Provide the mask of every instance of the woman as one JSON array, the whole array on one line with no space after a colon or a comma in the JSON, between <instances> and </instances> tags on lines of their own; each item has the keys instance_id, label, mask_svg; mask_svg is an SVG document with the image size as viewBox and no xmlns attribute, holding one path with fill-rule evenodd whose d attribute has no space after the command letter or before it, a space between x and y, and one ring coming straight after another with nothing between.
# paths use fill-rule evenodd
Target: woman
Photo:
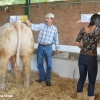
<instances>
[{"instance_id":1,"label":"woman","mask_svg":"<svg viewBox=\"0 0 100 100\"><path fill-rule=\"evenodd\" d=\"M88 72L88 81L89 79L88 88L88 100L94 100L94 91L95 85L97 74L98 67L97 60L97 42L99 41L100 37L100 15L96 14L92 15L92 16L90 20L89 26L85 27L87 28L82 28L79 33L76 40L76 45L81 49L80 51L79 60L78 58L79 71L80 77L77 84L77 96L78 96L77 100L82 100L82 94L84 83L86 79L87 74Z\"/></svg>"}]
</instances>

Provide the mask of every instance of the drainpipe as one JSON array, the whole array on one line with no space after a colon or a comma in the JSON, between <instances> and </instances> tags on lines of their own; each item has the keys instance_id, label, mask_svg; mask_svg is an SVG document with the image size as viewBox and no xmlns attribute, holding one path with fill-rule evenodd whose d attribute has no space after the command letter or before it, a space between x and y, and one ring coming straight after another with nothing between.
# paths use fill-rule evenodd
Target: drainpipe
<instances>
[{"instance_id":1,"label":"drainpipe","mask_svg":"<svg viewBox=\"0 0 100 100\"><path fill-rule=\"evenodd\" d=\"M26 3L25 14L26 15L28 16L28 19L30 19L30 0L26 0Z\"/></svg>"}]
</instances>

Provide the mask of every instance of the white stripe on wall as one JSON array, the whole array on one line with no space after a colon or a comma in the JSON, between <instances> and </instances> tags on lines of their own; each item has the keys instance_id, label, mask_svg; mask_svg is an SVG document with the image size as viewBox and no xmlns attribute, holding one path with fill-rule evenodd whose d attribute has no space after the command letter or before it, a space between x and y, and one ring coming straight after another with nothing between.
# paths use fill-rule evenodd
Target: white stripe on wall
<instances>
[{"instance_id":1,"label":"white stripe on wall","mask_svg":"<svg viewBox=\"0 0 100 100\"><path fill-rule=\"evenodd\" d=\"M66 52L64 51L68 52L79 53L80 52L80 48L76 46L63 45L60 45L60 47L59 51L60 51L64 52L62 51ZM100 47L98 47L97 50L97 54L100 55ZM34 45L35 50L36 49L37 49L38 44L36 42ZM55 45L53 43L52 48L53 46L53 50L55 50Z\"/></svg>"}]
</instances>

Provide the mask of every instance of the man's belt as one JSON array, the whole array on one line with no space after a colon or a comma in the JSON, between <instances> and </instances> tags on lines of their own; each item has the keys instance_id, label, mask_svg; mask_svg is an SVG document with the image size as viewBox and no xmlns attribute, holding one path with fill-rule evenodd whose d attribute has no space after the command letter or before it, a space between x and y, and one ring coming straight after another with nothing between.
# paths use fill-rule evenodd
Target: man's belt
<instances>
[{"instance_id":1,"label":"man's belt","mask_svg":"<svg viewBox=\"0 0 100 100\"><path fill-rule=\"evenodd\" d=\"M51 46L53 44L40 44L39 42L39 45L44 46Z\"/></svg>"}]
</instances>

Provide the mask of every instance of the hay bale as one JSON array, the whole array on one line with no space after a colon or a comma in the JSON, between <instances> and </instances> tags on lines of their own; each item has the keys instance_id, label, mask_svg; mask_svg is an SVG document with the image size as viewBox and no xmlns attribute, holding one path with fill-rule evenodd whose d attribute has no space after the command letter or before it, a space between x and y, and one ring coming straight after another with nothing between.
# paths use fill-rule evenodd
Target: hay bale
<instances>
[{"instance_id":1,"label":"hay bale","mask_svg":"<svg viewBox=\"0 0 100 100\"><path fill-rule=\"evenodd\" d=\"M53 73L51 74L52 80L51 79L52 86L48 87L45 84L45 82L39 83L38 83L34 80L38 79L38 72L34 72L34 71L31 72L30 81L30 86L26 88L23 87L23 74L21 74L21 76L22 82L20 84L16 84L15 78L13 74L9 71L7 72L6 83L6 87L5 91L1 91L0 89L0 100L76 100L76 89L77 83L75 83L72 79L66 78L62 78L57 75L58 74ZM96 100L100 100L100 83L96 83L95 94L96 92ZM87 100L87 88L88 84L86 82L84 88L83 92L83 96L84 100Z\"/></svg>"}]
</instances>

